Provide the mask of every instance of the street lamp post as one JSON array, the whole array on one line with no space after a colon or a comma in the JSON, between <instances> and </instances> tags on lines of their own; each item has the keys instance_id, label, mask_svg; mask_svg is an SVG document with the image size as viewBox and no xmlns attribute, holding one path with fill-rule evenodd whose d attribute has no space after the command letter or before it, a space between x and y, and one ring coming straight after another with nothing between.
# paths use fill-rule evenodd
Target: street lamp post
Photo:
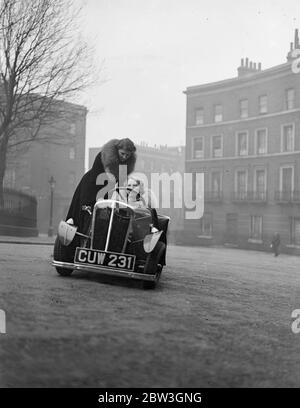
<instances>
[{"instance_id":1,"label":"street lamp post","mask_svg":"<svg viewBox=\"0 0 300 408\"><path fill-rule=\"evenodd\" d=\"M49 181L51 194L50 201L50 219L49 223L48 236L51 237L53 236L53 206L54 190L56 181L55 180L53 176L51 176Z\"/></svg>"}]
</instances>

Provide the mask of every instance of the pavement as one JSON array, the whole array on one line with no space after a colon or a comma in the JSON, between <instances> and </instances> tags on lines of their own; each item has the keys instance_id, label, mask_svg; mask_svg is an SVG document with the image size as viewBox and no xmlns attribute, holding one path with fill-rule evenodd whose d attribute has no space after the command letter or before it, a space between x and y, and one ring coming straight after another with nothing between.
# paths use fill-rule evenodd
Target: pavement
<instances>
[{"instance_id":1,"label":"pavement","mask_svg":"<svg viewBox=\"0 0 300 408\"><path fill-rule=\"evenodd\" d=\"M38 236L34 237L22 237L10 236L0 235L0 243L24 244L35 245L53 245L55 240L56 234L52 237L48 237L48 235L46 234L39 234Z\"/></svg>"}]
</instances>

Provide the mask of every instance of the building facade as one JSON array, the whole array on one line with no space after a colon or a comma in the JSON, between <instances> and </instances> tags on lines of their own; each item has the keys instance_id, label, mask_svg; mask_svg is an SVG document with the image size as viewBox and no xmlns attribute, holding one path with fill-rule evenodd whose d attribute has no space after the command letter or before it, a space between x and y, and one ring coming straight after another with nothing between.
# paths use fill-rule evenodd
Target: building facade
<instances>
[{"instance_id":1,"label":"building facade","mask_svg":"<svg viewBox=\"0 0 300 408\"><path fill-rule=\"evenodd\" d=\"M204 216L197 222L185 220L185 229L192 241L203 245L216 244L227 244L246 248L261 249L270 249L271 236L276 232L281 234L282 249L287 252L299 252L300 244L300 75L293 71L294 50L299 48L298 33L296 29L295 39L288 54L286 63L265 70L261 70L261 65L243 59L236 78L187 88L185 92L187 99L186 161L186 172L204 172L205 186Z\"/></svg>"},{"instance_id":2,"label":"building facade","mask_svg":"<svg viewBox=\"0 0 300 408\"><path fill-rule=\"evenodd\" d=\"M24 152L14 152L9 158L4 181L4 186L24 192L33 195L37 198L37 227L40 233L47 233L50 225L51 195L51 190L50 179L54 180L53 191L53 215L52 224L55 231L59 221L65 218L72 196L79 181L84 173L86 130L86 119L87 111L85 107L78 105L63 102L63 107L66 112L64 118L59 120L51 126L42 129L41 132L55 132L55 143L47 142L35 142L31 143L30 148ZM64 141L60 145L59 140Z\"/></svg>"},{"instance_id":3,"label":"building facade","mask_svg":"<svg viewBox=\"0 0 300 408\"><path fill-rule=\"evenodd\" d=\"M174 172L178 172L182 175L184 171L184 164L185 156L183 147L179 146L172 147L168 146L150 146L146 143L136 144L137 152L137 160L135 168L135 172L140 172L146 175L149 182L149 189L151 186L151 173L158 173L160 174L165 173L171 177ZM170 239L175 243L177 235L181 233L184 227L183 216L183 208L174 208L174 203L173 201L175 184L171 182L170 187L170 207L163 206L162 197L162 192L160 188L158 200L158 209L159 213L170 216L171 220L169 229L170 233ZM95 158L101 149L100 147L89 148L89 168L91 168Z\"/></svg>"}]
</instances>

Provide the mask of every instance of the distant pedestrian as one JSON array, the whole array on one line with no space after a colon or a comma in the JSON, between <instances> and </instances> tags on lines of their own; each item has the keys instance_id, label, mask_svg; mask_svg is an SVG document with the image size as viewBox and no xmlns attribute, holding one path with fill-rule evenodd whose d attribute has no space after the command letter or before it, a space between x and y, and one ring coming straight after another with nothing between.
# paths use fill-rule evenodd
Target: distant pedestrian
<instances>
[{"instance_id":1,"label":"distant pedestrian","mask_svg":"<svg viewBox=\"0 0 300 408\"><path fill-rule=\"evenodd\" d=\"M280 236L278 232L276 232L273 236L271 243L271 247L274 253L274 255L276 258L279 254L280 240Z\"/></svg>"}]
</instances>

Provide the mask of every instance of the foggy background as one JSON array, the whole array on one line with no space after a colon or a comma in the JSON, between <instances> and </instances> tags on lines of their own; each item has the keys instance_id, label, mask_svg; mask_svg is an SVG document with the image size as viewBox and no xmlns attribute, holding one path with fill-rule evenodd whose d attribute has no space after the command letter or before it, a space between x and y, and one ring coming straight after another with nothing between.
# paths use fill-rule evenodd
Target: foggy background
<instances>
[{"instance_id":1,"label":"foggy background","mask_svg":"<svg viewBox=\"0 0 300 408\"><path fill-rule=\"evenodd\" d=\"M186 100L182 92L186 87L236 77L241 58L249 57L250 60L262 62L262 70L285 62L289 43L293 37L294 29L299 27L300 6L297 0L284 1L274 0L240 2L236 0L219 1L183 0L86 0L84 4L83 17L81 21L83 33L95 50L95 60L100 63L104 60L104 69L100 77L107 82L91 87L82 102L89 110L87 121L87 149L92 146L100 146L106 141L112 138L130 137L135 142L145 141L151 144L183 145L185 141Z\"/></svg>"}]
</instances>

